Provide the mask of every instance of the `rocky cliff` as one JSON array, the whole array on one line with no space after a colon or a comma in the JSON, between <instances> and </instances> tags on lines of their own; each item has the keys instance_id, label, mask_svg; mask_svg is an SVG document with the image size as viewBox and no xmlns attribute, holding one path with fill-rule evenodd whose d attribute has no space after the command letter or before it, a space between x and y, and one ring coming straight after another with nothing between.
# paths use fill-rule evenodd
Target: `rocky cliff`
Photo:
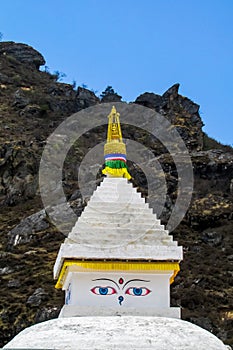
<instances>
[{"instance_id":1,"label":"rocky cliff","mask_svg":"<svg viewBox=\"0 0 233 350\"><path fill-rule=\"evenodd\" d=\"M64 237L50 222L43 208L38 187L38 173L40 158L47 138L62 121L72 114L90 106L101 103L121 100L120 95L109 95L99 98L93 92L81 87L75 90L72 85L58 82L56 74L40 71L39 67L45 64L43 56L28 45L8 42L0 44L0 154L0 189L1 216L0 270L1 292L0 327L0 346L4 344L22 329L34 323L57 317L64 298L63 293L54 289L52 270L58 249ZM179 84L175 84L161 96L150 92L143 93L133 102L153 109L166 117L177 129L184 141L190 153L193 165L195 182L191 205L184 219L173 233L175 238L184 248L184 260L181 265L181 271L172 287L172 304L182 306L182 317L211 331L226 343L233 344L233 240L232 235L233 221L233 150L228 146L223 146L202 132L202 121L199 114L199 106L188 98L179 95ZM132 130L123 125L124 136L141 141L157 156L166 176L168 194L162 217L165 224L174 205L177 194L177 172L174 164L166 149L151 136L139 130ZM105 140L106 129L100 128L93 131L92 137L86 133L69 152L63 183L67 197L78 216L85 204L81 197L78 186L76 170L72 164L73 159L81 161L88 147L100 139ZM135 183L146 196L147 186L144 175L130 163L130 170L133 175Z\"/></svg>"}]
</instances>

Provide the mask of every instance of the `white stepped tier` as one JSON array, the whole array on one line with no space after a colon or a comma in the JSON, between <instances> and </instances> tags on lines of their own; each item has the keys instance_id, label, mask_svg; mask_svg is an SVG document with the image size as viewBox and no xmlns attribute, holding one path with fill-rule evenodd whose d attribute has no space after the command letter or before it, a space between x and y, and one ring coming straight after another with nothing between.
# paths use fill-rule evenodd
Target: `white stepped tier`
<instances>
[{"instance_id":1,"label":"white stepped tier","mask_svg":"<svg viewBox=\"0 0 233 350\"><path fill-rule=\"evenodd\" d=\"M70 240L80 244L97 246L99 247L108 245L109 246L125 244L134 241L142 240L144 236L148 236L145 239L145 244L157 244L174 246L177 243L172 241L172 238L160 223L153 211L132 185L126 179L120 178L105 178L104 180L94 193L69 235Z\"/></svg>"},{"instance_id":2,"label":"white stepped tier","mask_svg":"<svg viewBox=\"0 0 233 350\"><path fill-rule=\"evenodd\" d=\"M168 232L156 217L152 210L141 196L127 179L121 178L108 178L107 176L96 190L62 246L61 246L55 266L55 275L57 275L61 266L63 260L67 258L80 259L92 259L149 260L163 260L165 261L182 259L182 247L178 247L172 236Z\"/></svg>"},{"instance_id":3,"label":"white stepped tier","mask_svg":"<svg viewBox=\"0 0 233 350\"><path fill-rule=\"evenodd\" d=\"M142 218L137 215L132 216L134 217L128 215L128 213L120 213L116 216L111 213L107 213L101 214L101 219L98 212L96 215L91 214L87 212L86 211L84 216L84 214L79 218L78 222L81 223L97 223L95 222L103 223L107 222L109 226L109 222L118 224L121 223L121 224L130 223L140 224L141 223L141 219ZM156 219L155 215L148 214L144 214L144 220L147 224L152 225L157 225L161 227L161 228L165 228L163 227L165 226L160 224L160 220Z\"/></svg>"},{"instance_id":4,"label":"white stepped tier","mask_svg":"<svg viewBox=\"0 0 233 350\"><path fill-rule=\"evenodd\" d=\"M143 242L130 243L130 244L105 248L104 247L100 248L93 246L87 246L83 244L79 244L69 240L69 238L61 245L54 267L54 278L58 278L64 259L95 260L105 260L103 259L118 260L144 261L148 260L169 261L173 260L177 261L182 260L183 256L182 246L170 246L158 244L152 245L151 244L147 245Z\"/></svg>"},{"instance_id":5,"label":"white stepped tier","mask_svg":"<svg viewBox=\"0 0 233 350\"><path fill-rule=\"evenodd\" d=\"M109 222L94 222L82 221L80 220L76 226L79 234L81 231L85 231L91 226L92 226L96 228L105 229L105 230L114 228L114 227L131 230L135 230L136 229L141 231L148 232L148 230L153 229L157 231L162 231L168 234L168 231L163 229L165 228L160 225L156 223L148 223L143 224L139 222L135 223L135 221L129 221L121 222L120 224L116 223L116 225L109 225ZM132 225L136 226L135 229Z\"/></svg>"}]
</instances>

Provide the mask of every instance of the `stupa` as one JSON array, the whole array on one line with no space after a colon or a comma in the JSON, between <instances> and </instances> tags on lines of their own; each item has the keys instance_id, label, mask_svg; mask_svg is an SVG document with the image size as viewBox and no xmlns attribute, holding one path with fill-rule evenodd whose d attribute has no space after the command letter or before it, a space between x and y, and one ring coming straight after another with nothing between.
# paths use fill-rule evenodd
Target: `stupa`
<instances>
[{"instance_id":1,"label":"stupa","mask_svg":"<svg viewBox=\"0 0 233 350\"><path fill-rule=\"evenodd\" d=\"M105 160L105 167L103 172L106 176L91 198L66 240L61 246L54 268L54 277L58 279L56 287L65 290L65 303L59 317L67 317L89 315L148 315L153 316L180 317L180 308L170 307L170 286L179 270L179 263L182 258L182 250L172 238L140 194L129 181L131 177L128 171L126 163L126 147L122 137L119 115L114 106L108 117L108 126L107 141L104 148Z\"/></svg>"},{"instance_id":2,"label":"stupa","mask_svg":"<svg viewBox=\"0 0 233 350\"><path fill-rule=\"evenodd\" d=\"M170 307L170 285L179 271L179 263L182 259L182 250L172 238L145 201L129 181L131 177L126 166L126 148L122 138L119 116L114 106L109 115L107 142L104 149L105 157L104 179L93 195L68 236L60 248L54 268L54 276L57 280L56 287L65 290L65 303L60 313L59 318L41 323L25 329L3 348L10 349L65 349L69 350L84 349L152 349L187 350L196 349L223 350L228 348L215 336L199 327L184 321L180 320L180 308Z\"/></svg>"}]
</instances>

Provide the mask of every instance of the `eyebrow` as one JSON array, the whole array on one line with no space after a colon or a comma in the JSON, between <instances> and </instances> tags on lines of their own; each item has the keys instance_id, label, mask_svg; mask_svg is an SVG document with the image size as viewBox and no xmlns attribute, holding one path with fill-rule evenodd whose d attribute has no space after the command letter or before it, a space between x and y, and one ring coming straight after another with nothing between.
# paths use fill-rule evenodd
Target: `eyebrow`
<instances>
[{"instance_id":1,"label":"eyebrow","mask_svg":"<svg viewBox=\"0 0 233 350\"><path fill-rule=\"evenodd\" d=\"M149 280L137 279L133 279L128 281L124 284L123 289L128 283L136 281L147 282L151 282Z\"/></svg>"},{"instance_id":2,"label":"eyebrow","mask_svg":"<svg viewBox=\"0 0 233 350\"><path fill-rule=\"evenodd\" d=\"M106 278L97 278L99 279L94 279L91 281L102 281L100 280L106 281L110 281L114 283L117 287L119 289L120 289L119 286L114 280Z\"/></svg>"}]
</instances>

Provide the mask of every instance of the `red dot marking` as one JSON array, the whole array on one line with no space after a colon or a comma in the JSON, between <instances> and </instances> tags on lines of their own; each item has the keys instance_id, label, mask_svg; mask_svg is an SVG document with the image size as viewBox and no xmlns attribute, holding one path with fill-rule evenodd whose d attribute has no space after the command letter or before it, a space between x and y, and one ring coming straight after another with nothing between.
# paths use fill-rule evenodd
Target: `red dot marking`
<instances>
[{"instance_id":1,"label":"red dot marking","mask_svg":"<svg viewBox=\"0 0 233 350\"><path fill-rule=\"evenodd\" d=\"M119 280L119 284L123 284L124 281L123 278L120 278Z\"/></svg>"}]
</instances>

